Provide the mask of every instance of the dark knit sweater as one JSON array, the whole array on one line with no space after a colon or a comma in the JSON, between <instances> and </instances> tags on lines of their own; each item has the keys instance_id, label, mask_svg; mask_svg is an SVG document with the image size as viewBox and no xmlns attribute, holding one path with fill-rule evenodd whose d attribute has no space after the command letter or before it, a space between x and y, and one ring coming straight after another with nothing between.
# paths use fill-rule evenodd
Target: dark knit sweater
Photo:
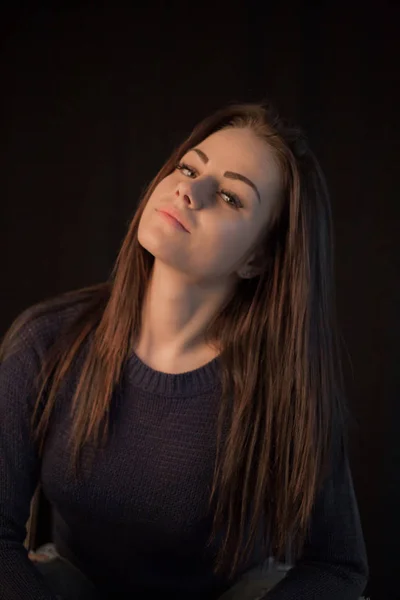
<instances>
[{"instance_id":1,"label":"dark knit sweater","mask_svg":"<svg viewBox=\"0 0 400 600\"><path fill-rule=\"evenodd\" d=\"M95 457L91 468L84 469L76 482L67 472L67 444L70 428L69 406L76 374L72 373L59 394L42 461L31 439L29 422L35 396L33 381L47 349L70 317L71 311L64 309L50 315L42 316L20 332L17 351L0 364L0 600L56 600L29 559L23 545L31 498L39 479L54 511L53 539L59 552L84 572L109 597L153 597L212 600L231 585L222 577L214 577L212 569L216 545L207 547L212 521L207 505L214 466L216 420L220 393L219 358L196 370L180 374L166 374L151 369L134 354L128 360L111 405L111 431L106 447L90 454ZM367 562L363 536L347 456L336 456L334 473L318 496L312 517L310 537L303 556L285 578L267 597L276 600L356 600L366 586ZM247 569L263 559L257 548Z\"/></svg>"}]
</instances>

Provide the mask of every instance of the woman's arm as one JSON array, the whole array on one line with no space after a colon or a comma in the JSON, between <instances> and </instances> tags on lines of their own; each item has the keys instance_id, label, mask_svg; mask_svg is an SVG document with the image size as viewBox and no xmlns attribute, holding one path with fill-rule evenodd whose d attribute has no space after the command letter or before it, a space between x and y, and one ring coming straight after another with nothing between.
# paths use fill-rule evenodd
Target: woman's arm
<instances>
[{"instance_id":1,"label":"woman's arm","mask_svg":"<svg viewBox=\"0 0 400 600\"><path fill-rule=\"evenodd\" d=\"M366 550L348 457L345 450L340 450L335 460L332 476L327 480L314 505L310 533L302 556L283 580L265 595L265 600L313 600L317 598L323 600L358 600L367 585L369 571Z\"/></svg>"},{"instance_id":2,"label":"woman's arm","mask_svg":"<svg viewBox=\"0 0 400 600\"><path fill-rule=\"evenodd\" d=\"M0 365L0 600L57 600L50 591L35 565L29 560L27 551L23 544L26 534L26 523L29 517L30 503L38 480L40 464L30 433L30 421L35 394L33 388L34 375L38 365L38 358L33 349L24 342L15 354L5 359Z\"/></svg>"}]
</instances>

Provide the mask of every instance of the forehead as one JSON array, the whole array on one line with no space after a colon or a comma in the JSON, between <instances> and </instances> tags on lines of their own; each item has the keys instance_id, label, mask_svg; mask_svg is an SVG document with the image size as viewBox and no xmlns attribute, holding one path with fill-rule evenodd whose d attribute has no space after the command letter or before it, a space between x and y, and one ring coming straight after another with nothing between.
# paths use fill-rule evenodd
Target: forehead
<instances>
[{"instance_id":1,"label":"forehead","mask_svg":"<svg viewBox=\"0 0 400 600\"><path fill-rule=\"evenodd\" d=\"M204 152L209 160L208 165L212 168L223 171L231 171L239 173L251 179L256 185L260 191L261 196L265 195L270 196L271 192L276 193L280 186L280 170L273 150L266 141L256 136L254 132L247 128L226 128L210 135L196 146Z\"/></svg>"}]
</instances>

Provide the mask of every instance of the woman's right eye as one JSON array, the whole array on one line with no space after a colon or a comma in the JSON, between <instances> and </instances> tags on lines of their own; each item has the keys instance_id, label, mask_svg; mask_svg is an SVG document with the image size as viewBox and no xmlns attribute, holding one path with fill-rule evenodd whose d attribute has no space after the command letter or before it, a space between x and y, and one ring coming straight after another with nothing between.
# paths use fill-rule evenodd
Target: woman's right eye
<instances>
[{"instance_id":1,"label":"woman's right eye","mask_svg":"<svg viewBox=\"0 0 400 600\"><path fill-rule=\"evenodd\" d=\"M185 163L182 162L177 165L176 164L176 169L177 169L183 172L186 171L190 172L192 174L187 175L188 177L192 177L197 174L197 171L194 169L190 167Z\"/></svg>"}]
</instances>

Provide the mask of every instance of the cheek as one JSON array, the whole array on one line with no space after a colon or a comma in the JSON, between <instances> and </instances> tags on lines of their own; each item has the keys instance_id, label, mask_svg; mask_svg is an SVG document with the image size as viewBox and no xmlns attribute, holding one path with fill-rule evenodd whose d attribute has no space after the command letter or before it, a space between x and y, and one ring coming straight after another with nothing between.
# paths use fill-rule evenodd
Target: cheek
<instances>
[{"instance_id":1,"label":"cheek","mask_svg":"<svg viewBox=\"0 0 400 600\"><path fill-rule=\"evenodd\" d=\"M159 197L164 195L165 194L171 193L175 186L174 179L173 175L171 175L166 177L161 181L159 183L155 189L153 193L153 195L157 195Z\"/></svg>"},{"instance_id":2,"label":"cheek","mask_svg":"<svg viewBox=\"0 0 400 600\"><path fill-rule=\"evenodd\" d=\"M173 183L168 177L163 180L157 185L148 201L148 205L150 205L153 207L159 204L167 203L173 201L173 190L174 188Z\"/></svg>"},{"instance_id":3,"label":"cheek","mask_svg":"<svg viewBox=\"0 0 400 600\"><path fill-rule=\"evenodd\" d=\"M241 259L243 255L248 249L250 244L248 231L232 223L225 223L216 227L211 227L205 229L206 233L202 242L203 253L204 251L213 257L213 262L223 264L227 266L236 264Z\"/></svg>"}]
</instances>

